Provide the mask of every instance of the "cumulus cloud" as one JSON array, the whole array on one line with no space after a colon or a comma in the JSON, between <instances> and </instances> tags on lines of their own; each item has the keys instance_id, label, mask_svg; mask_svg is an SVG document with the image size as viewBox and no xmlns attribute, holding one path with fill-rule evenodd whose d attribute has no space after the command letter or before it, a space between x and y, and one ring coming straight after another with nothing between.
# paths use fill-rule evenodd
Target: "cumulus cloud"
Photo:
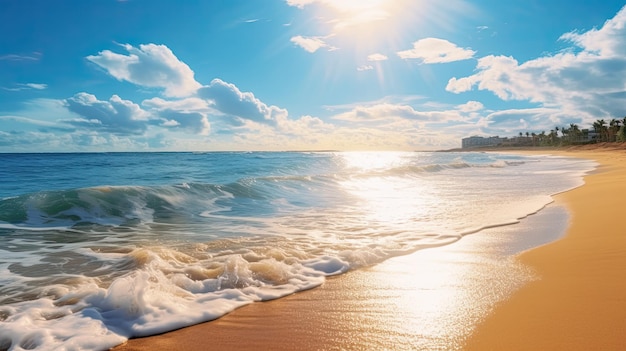
<instances>
[{"instance_id":1,"label":"cumulus cloud","mask_svg":"<svg viewBox=\"0 0 626 351\"><path fill-rule=\"evenodd\" d=\"M165 118L165 122L161 126L177 129L179 128L187 130L197 134L208 135L210 131L210 124L206 115L200 112L192 111L179 111L170 109L166 109L159 112L159 116Z\"/></svg>"},{"instance_id":2,"label":"cumulus cloud","mask_svg":"<svg viewBox=\"0 0 626 351\"><path fill-rule=\"evenodd\" d=\"M142 44L137 48L125 43L122 47L126 49L128 55L115 53L109 50L102 51L97 55L86 56L88 60L103 68L112 76L121 81L127 81L141 86L164 89L165 96L174 97L183 97L193 95L201 85L194 78L194 72L183 62L178 59L166 45Z\"/></svg>"},{"instance_id":3,"label":"cumulus cloud","mask_svg":"<svg viewBox=\"0 0 626 351\"><path fill-rule=\"evenodd\" d=\"M449 92L460 93L476 88L492 92L502 100L526 100L540 104L546 107L558 107L571 115L585 117L587 121L594 119L621 116L624 112L624 99L626 95L626 86L624 82L626 75L626 13L626 6L613 18L607 21L603 27L579 34L575 33L564 34L560 39L570 41L582 49L576 52L572 49L550 56L541 57L521 63L512 57L491 55L479 59L476 69L476 73L470 76L450 79L446 88Z\"/></svg>"},{"instance_id":4,"label":"cumulus cloud","mask_svg":"<svg viewBox=\"0 0 626 351\"><path fill-rule=\"evenodd\" d=\"M474 57L475 51L468 49L461 48L447 40L435 38L424 38L413 43L413 49L397 52L398 56L404 59L418 59L427 64L452 62L457 61L470 59Z\"/></svg>"},{"instance_id":5,"label":"cumulus cloud","mask_svg":"<svg viewBox=\"0 0 626 351\"><path fill-rule=\"evenodd\" d=\"M362 71L373 70L374 68L373 66L369 65L362 65L357 67L357 71Z\"/></svg>"},{"instance_id":6,"label":"cumulus cloud","mask_svg":"<svg viewBox=\"0 0 626 351\"><path fill-rule=\"evenodd\" d=\"M495 134L500 133L515 133L532 128L533 131L549 131L557 127L562 127L568 124L564 121L574 122L568 114L560 109L554 108L542 108L516 109L512 109L493 112L482 118L479 124L483 125Z\"/></svg>"},{"instance_id":7,"label":"cumulus cloud","mask_svg":"<svg viewBox=\"0 0 626 351\"><path fill-rule=\"evenodd\" d=\"M81 118L63 120L62 122L77 127L86 129L103 131L115 134L141 134L145 132L150 121L148 113L140 108L140 106L130 101L121 99L118 95L114 95L107 101L98 100L94 95L82 92L64 100L68 111L78 114Z\"/></svg>"},{"instance_id":8,"label":"cumulus cloud","mask_svg":"<svg viewBox=\"0 0 626 351\"><path fill-rule=\"evenodd\" d=\"M304 49L306 51L312 53L316 52L316 51L321 48L328 47L331 51L333 48L328 45L323 39L323 37L316 36L310 37L306 37L298 35L291 38L290 41Z\"/></svg>"},{"instance_id":9,"label":"cumulus cloud","mask_svg":"<svg viewBox=\"0 0 626 351\"><path fill-rule=\"evenodd\" d=\"M332 133L335 127L331 124L325 122L317 117L306 115L294 120L286 118L280 118L277 122L277 130L282 134L291 137L296 137L305 142L310 142L320 137L320 134L326 135Z\"/></svg>"},{"instance_id":10,"label":"cumulus cloud","mask_svg":"<svg viewBox=\"0 0 626 351\"><path fill-rule=\"evenodd\" d=\"M253 121L258 123L274 125L279 118L287 118L287 111L275 106L269 106L258 99L250 92L242 92L233 84L225 82L219 79L214 79L209 85L203 87L198 90L198 97L211 101L211 107L223 114L238 119Z\"/></svg>"},{"instance_id":11,"label":"cumulus cloud","mask_svg":"<svg viewBox=\"0 0 626 351\"><path fill-rule=\"evenodd\" d=\"M169 101L158 98L142 101L142 105L150 109L156 115L162 118L160 126L170 129L182 129L196 134L205 135L209 134L211 127L208 117L208 113L210 109L204 100L197 98L190 98L181 100Z\"/></svg>"},{"instance_id":12,"label":"cumulus cloud","mask_svg":"<svg viewBox=\"0 0 626 351\"><path fill-rule=\"evenodd\" d=\"M463 112L473 112L482 110L485 106L483 104L477 101L468 101L467 103L457 106L457 109Z\"/></svg>"},{"instance_id":13,"label":"cumulus cloud","mask_svg":"<svg viewBox=\"0 0 626 351\"><path fill-rule=\"evenodd\" d=\"M606 21L600 29L593 29L584 33L570 32L562 35L560 39L570 41L587 51L596 53L600 56L605 57L611 57L626 56L626 45L624 45L626 34L626 5L613 18Z\"/></svg>"}]
</instances>

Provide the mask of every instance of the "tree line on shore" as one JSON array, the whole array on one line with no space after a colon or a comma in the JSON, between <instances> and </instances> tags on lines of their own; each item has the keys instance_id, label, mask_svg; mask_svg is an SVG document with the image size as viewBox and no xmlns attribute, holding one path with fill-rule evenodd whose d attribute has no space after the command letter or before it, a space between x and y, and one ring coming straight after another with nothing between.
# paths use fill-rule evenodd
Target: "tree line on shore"
<instances>
[{"instance_id":1,"label":"tree line on shore","mask_svg":"<svg viewBox=\"0 0 626 351\"><path fill-rule=\"evenodd\" d=\"M602 142L626 142L626 116L621 119L612 119L608 122L603 119L599 119L592 123L592 129L581 129L577 124L573 123L566 127L556 127L548 132L544 131L539 133L531 132L519 132L519 137L511 138L510 143L516 145L549 146L559 146L587 144Z\"/></svg>"}]
</instances>

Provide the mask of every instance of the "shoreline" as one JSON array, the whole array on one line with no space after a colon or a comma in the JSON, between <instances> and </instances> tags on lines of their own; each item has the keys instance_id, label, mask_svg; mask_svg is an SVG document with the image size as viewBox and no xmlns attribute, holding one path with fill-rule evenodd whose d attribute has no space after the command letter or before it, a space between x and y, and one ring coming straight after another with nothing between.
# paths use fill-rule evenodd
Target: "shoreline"
<instances>
[{"instance_id":1,"label":"shoreline","mask_svg":"<svg viewBox=\"0 0 626 351\"><path fill-rule=\"evenodd\" d=\"M550 154L594 159L600 166L585 178L585 185L567 192L556 195L554 200L567 206L572 216L566 236L558 241L530 250L519 255L519 261L537 271L541 279L526 285L495 310L476 330L463 349L470 350L613 350L626 349L626 298L623 293L626 288L626 231L620 224L623 204L622 197L626 192L626 153L623 145L609 145L615 147L583 147L549 150ZM543 153L547 150L525 150L523 154Z\"/></svg>"},{"instance_id":2,"label":"shoreline","mask_svg":"<svg viewBox=\"0 0 626 351\"><path fill-rule=\"evenodd\" d=\"M472 329L496 303L524 284L536 279L533 272L512 259L515 254L560 238L564 234L569 215L562 206L550 204L538 214L530 215L517 224L490 228L448 245L418 251L410 255L395 257L378 265L329 278L321 287L297 293L277 300L255 303L236 310L216 320L155 336L129 340L126 344L116 347L114 351L183 349L188 351L203 350L209 345L213 348L227 350L292 350L433 349L460 350ZM550 230L556 222L560 231Z\"/></svg>"},{"instance_id":3,"label":"shoreline","mask_svg":"<svg viewBox=\"0 0 626 351\"><path fill-rule=\"evenodd\" d=\"M507 150L496 149L483 151L510 152L524 154L549 154L595 159L600 165L596 172L585 177L586 185L555 196L556 203L512 226L494 228L470 235L453 244L439 248L422 250L407 256L397 257L376 266L331 278L321 287L276 300L245 306L217 320L146 338L132 339L113 351L182 349L189 350L202 350L207 348L248 350L259 349L289 350L352 349L442 349L450 350L551 349L585 349L626 347L619 338L626 330L624 297L619 306L613 306L606 312L616 316L610 322L621 332L602 336L606 343L580 343L589 328L560 327L557 335L542 336L554 330L543 327L533 328L539 318L552 325L563 325L568 321L581 324L574 312L557 314L543 312L543 308L535 308L537 300L542 300L544 295L529 295L527 291L546 284L557 297L552 296L546 304L581 303L579 293L578 300L561 299L559 295L568 295L565 283L545 273L557 263L566 271L573 269L567 252L543 253L546 249L568 240L580 225L579 209L574 205L582 200L568 196L585 188L585 193L596 191L592 177L599 176L611 178L603 181L613 185L613 179L626 171L626 153L605 150L579 151L553 149L529 150ZM506 235L519 234L520 230L536 234L542 225L547 232L560 226L555 221L561 224L566 235L552 238L552 243L533 243L530 249L512 259L511 252L503 254L501 245L512 245L502 241ZM546 210L568 207L569 221L554 217L546 216ZM606 277L616 283L623 274L626 264L619 263ZM625 286L617 286L603 292L618 300ZM428 270L447 273L447 279L428 274ZM585 275L581 283L595 283L595 277ZM596 329L608 329L600 317ZM626 245L621 245L622 259L626 259ZM528 243L522 243L518 251L529 249ZM595 251L605 252L601 241ZM435 325L429 325L424 315L435 321ZM597 211L602 208L592 204L588 209ZM417 308L415 301L429 301ZM572 340L571 345L563 343L563 337ZM471 304L479 300L482 304ZM605 259L611 264L611 257Z\"/></svg>"}]
</instances>

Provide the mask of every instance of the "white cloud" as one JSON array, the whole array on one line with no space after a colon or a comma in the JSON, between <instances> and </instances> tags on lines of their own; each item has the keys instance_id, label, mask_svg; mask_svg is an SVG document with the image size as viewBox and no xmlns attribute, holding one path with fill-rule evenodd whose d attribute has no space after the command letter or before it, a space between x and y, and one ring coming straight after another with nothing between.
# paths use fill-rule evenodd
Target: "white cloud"
<instances>
[{"instance_id":1,"label":"white cloud","mask_svg":"<svg viewBox=\"0 0 626 351\"><path fill-rule=\"evenodd\" d=\"M463 112L473 112L482 110L484 108L483 104L477 101L468 101L467 103L457 106L457 109Z\"/></svg>"},{"instance_id":2,"label":"white cloud","mask_svg":"<svg viewBox=\"0 0 626 351\"><path fill-rule=\"evenodd\" d=\"M475 77L465 77L459 78L453 77L449 79L445 90L455 93L460 93L465 92L471 90L473 85L478 81Z\"/></svg>"},{"instance_id":3,"label":"white cloud","mask_svg":"<svg viewBox=\"0 0 626 351\"><path fill-rule=\"evenodd\" d=\"M443 39L433 38L424 38L413 43L413 49L397 52L398 56L404 59L418 59L427 64L436 63L444 63L470 59L474 57L475 51L468 49L463 49L448 41Z\"/></svg>"},{"instance_id":4,"label":"white cloud","mask_svg":"<svg viewBox=\"0 0 626 351\"><path fill-rule=\"evenodd\" d=\"M308 52L313 53L319 49L325 47L329 47L329 45L322 40L322 37L305 37L298 35L300 36L295 36L290 39L291 42L299 46Z\"/></svg>"},{"instance_id":5,"label":"white cloud","mask_svg":"<svg viewBox=\"0 0 626 351\"><path fill-rule=\"evenodd\" d=\"M210 107L206 101L202 99L197 97L193 97L177 100L165 100L161 98L156 97L142 101L142 105L154 109L172 109L184 111L199 111L206 112L210 111Z\"/></svg>"},{"instance_id":6,"label":"white cloud","mask_svg":"<svg viewBox=\"0 0 626 351\"><path fill-rule=\"evenodd\" d=\"M58 146L63 146L63 143L56 142L59 137L60 136L66 139L68 134L33 132L13 132L15 131L8 132L0 131L0 149L5 148L14 152L41 152L41 150L51 151L52 150L59 150ZM65 143L66 146L72 143Z\"/></svg>"},{"instance_id":7,"label":"white cloud","mask_svg":"<svg viewBox=\"0 0 626 351\"><path fill-rule=\"evenodd\" d=\"M391 105L414 105L424 101L426 98L425 96L417 95L390 95L377 100L356 102L348 104L332 105L324 105L323 108L329 111L345 111L363 107L369 107L373 106L386 104ZM422 106L426 104L421 103Z\"/></svg>"},{"instance_id":8,"label":"white cloud","mask_svg":"<svg viewBox=\"0 0 626 351\"><path fill-rule=\"evenodd\" d=\"M151 112L163 119L159 126L171 129L182 129L196 134L205 135L209 134L211 127L210 123L208 119L208 114L211 110L206 101L199 98L189 98L181 100L169 101L158 98L153 98L148 100L143 100L142 105L150 109Z\"/></svg>"},{"instance_id":9,"label":"white cloud","mask_svg":"<svg viewBox=\"0 0 626 351\"><path fill-rule=\"evenodd\" d=\"M128 44L121 45L128 51L129 55L118 54L108 50L101 51L98 55L87 56L88 60L103 68L111 75L119 80L124 80L141 86L164 89L164 95L172 97L183 97L193 95L201 85L194 78L194 72L184 63L177 58L166 45L143 44L136 48Z\"/></svg>"},{"instance_id":10,"label":"white cloud","mask_svg":"<svg viewBox=\"0 0 626 351\"><path fill-rule=\"evenodd\" d=\"M626 5L613 18L606 21L600 29L593 29L581 34L574 32L570 32L562 35L560 39L570 41L587 51L596 53L600 56L605 57L617 57L626 55L626 45L624 45L626 34Z\"/></svg>"},{"instance_id":11,"label":"white cloud","mask_svg":"<svg viewBox=\"0 0 626 351\"><path fill-rule=\"evenodd\" d=\"M376 122L374 123L404 120L417 121L432 121L441 122L453 120L458 120L462 118L459 112L454 110L432 111L418 111L411 106L399 104L380 103L368 106L357 106L348 111L337 114L332 118L339 120L351 122L366 123Z\"/></svg>"},{"instance_id":12,"label":"white cloud","mask_svg":"<svg viewBox=\"0 0 626 351\"><path fill-rule=\"evenodd\" d=\"M373 53L375 54L368 55L367 60L370 61L383 61L388 60L388 57L385 55L378 53Z\"/></svg>"},{"instance_id":13,"label":"white cloud","mask_svg":"<svg viewBox=\"0 0 626 351\"><path fill-rule=\"evenodd\" d=\"M573 122L570 115L560 109L554 108L530 108L528 109L512 109L493 112L482 118L479 123L484 125L485 129L492 134L504 133L505 134L515 134L526 131L533 132L547 131L548 132L556 127L563 127Z\"/></svg>"},{"instance_id":14,"label":"white cloud","mask_svg":"<svg viewBox=\"0 0 626 351\"><path fill-rule=\"evenodd\" d=\"M16 131L49 130L71 131L73 128L67 126L61 125L55 122L48 121L27 117L12 115L5 115L0 117L0 125L12 131Z\"/></svg>"},{"instance_id":15,"label":"white cloud","mask_svg":"<svg viewBox=\"0 0 626 351\"><path fill-rule=\"evenodd\" d=\"M30 55L16 54L12 54L0 55L0 61L38 61L40 60L42 55L38 52L35 52Z\"/></svg>"},{"instance_id":16,"label":"white cloud","mask_svg":"<svg viewBox=\"0 0 626 351\"><path fill-rule=\"evenodd\" d=\"M306 115L294 120L286 118L279 118L277 126L282 133L292 136L303 137L309 139L313 139L309 136L319 133L331 133L334 127L332 124L329 124L316 117Z\"/></svg>"},{"instance_id":17,"label":"white cloud","mask_svg":"<svg viewBox=\"0 0 626 351\"><path fill-rule=\"evenodd\" d=\"M374 68L373 66L369 65L362 65L357 67L357 71L362 71L373 70Z\"/></svg>"},{"instance_id":18,"label":"white cloud","mask_svg":"<svg viewBox=\"0 0 626 351\"><path fill-rule=\"evenodd\" d=\"M290 6L294 6L299 8L303 8L307 5L314 3L317 0L286 0L287 4Z\"/></svg>"},{"instance_id":19,"label":"white cloud","mask_svg":"<svg viewBox=\"0 0 626 351\"><path fill-rule=\"evenodd\" d=\"M17 83L14 88L13 86L12 88L3 87L4 90L13 91L17 91L33 89L38 90L44 90L48 88L47 84L37 83Z\"/></svg>"},{"instance_id":20,"label":"white cloud","mask_svg":"<svg viewBox=\"0 0 626 351\"><path fill-rule=\"evenodd\" d=\"M624 115L624 100L626 96L626 85L624 81L626 70L626 11L626 6L612 19L606 22L603 27L580 34L568 33L561 37L565 40L569 40L580 46L582 51L576 52L570 50L551 56L540 57L520 64L517 60L511 57L499 56L487 56L478 60L475 74L467 77L449 79L446 90L456 93L468 91L475 87L492 92L502 100L527 100L549 108L557 108L570 116L585 120L584 124L599 118L614 118Z\"/></svg>"},{"instance_id":21,"label":"white cloud","mask_svg":"<svg viewBox=\"0 0 626 351\"><path fill-rule=\"evenodd\" d=\"M279 118L287 118L287 111L276 106L269 106L258 99L250 92L242 92L233 84L225 82L219 79L214 79L210 85L202 87L198 91L198 97L211 101L211 107L225 115L240 119L253 121L259 123L274 125Z\"/></svg>"},{"instance_id":22,"label":"white cloud","mask_svg":"<svg viewBox=\"0 0 626 351\"><path fill-rule=\"evenodd\" d=\"M136 104L130 101L121 99L118 95L114 95L107 101L98 100L94 95L82 92L64 101L68 110L80 116L82 118L62 120L62 122L84 129L102 131L115 134L141 134L145 132L150 121L150 117L149 113L143 110Z\"/></svg>"},{"instance_id":23,"label":"white cloud","mask_svg":"<svg viewBox=\"0 0 626 351\"><path fill-rule=\"evenodd\" d=\"M22 86L29 88L38 90L42 90L47 89L47 84L35 83L27 83L25 84L19 84Z\"/></svg>"}]
</instances>

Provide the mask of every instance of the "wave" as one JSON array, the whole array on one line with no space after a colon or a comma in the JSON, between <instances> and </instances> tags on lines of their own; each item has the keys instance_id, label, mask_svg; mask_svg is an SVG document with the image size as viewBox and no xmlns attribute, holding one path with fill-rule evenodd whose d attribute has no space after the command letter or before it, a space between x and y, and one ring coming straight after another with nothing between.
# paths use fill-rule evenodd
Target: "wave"
<instances>
[{"instance_id":1,"label":"wave","mask_svg":"<svg viewBox=\"0 0 626 351\"><path fill-rule=\"evenodd\" d=\"M164 185L138 186L133 185L99 186L31 193L0 199L0 349L58 349L70 344L77 349L108 349L130 337L154 334L217 318L240 306L257 301L273 299L322 284L325 278L425 248L450 244L466 235L496 225L510 224L550 203L549 194L578 183L580 178L540 174L553 168L532 164L512 171L506 168L520 166L533 160L484 156L472 158L465 155L411 155L411 160L377 168L357 167L324 154L317 163L308 158L282 162L268 156L251 171L234 170L229 166L215 178ZM238 167L245 163L229 161ZM280 154L284 158L298 155Z\"/></svg>"},{"instance_id":2,"label":"wave","mask_svg":"<svg viewBox=\"0 0 626 351\"><path fill-rule=\"evenodd\" d=\"M75 189L39 192L6 198L0 201L0 228L18 228L35 230L43 228L70 228L78 226L98 225L103 226L133 226L152 223L182 223L196 216L228 211L232 215L240 214L244 215L255 212L255 216L262 214L271 214L278 210L271 202L277 199L299 198L291 203L305 202L308 195L315 197L315 193L324 193L338 191L339 182L357 178L382 177L413 177L434 173L474 168L494 167L498 168L522 165L525 161L506 161L500 160L489 163L471 163L457 159L445 164L405 165L383 169L363 170L345 169L332 173L261 176L244 178L227 184L184 183L174 185L154 186L101 186Z\"/></svg>"},{"instance_id":3,"label":"wave","mask_svg":"<svg viewBox=\"0 0 626 351\"><path fill-rule=\"evenodd\" d=\"M176 217L182 217L178 221L189 217L189 209L200 207L205 210L215 207L216 200L236 197L240 199L265 199L264 194L245 182L222 185L200 184L196 183L167 186L105 186L55 191L44 191L0 200L0 227L5 226L28 228L71 227L95 224L105 226L129 226L157 222L177 222Z\"/></svg>"}]
</instances>

